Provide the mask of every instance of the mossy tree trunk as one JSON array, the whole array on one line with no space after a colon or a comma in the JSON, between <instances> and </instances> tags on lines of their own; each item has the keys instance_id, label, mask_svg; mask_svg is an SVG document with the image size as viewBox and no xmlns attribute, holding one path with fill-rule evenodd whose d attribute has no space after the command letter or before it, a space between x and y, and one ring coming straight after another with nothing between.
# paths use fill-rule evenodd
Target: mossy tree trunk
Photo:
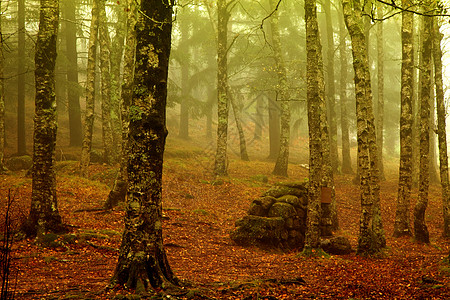
<instances>
[{"instance_id":1,"label":"mossy tree trunk","mask_svg":"<svg viewBox=\"0 0 450 300\"><path fill-rule=\"evenodd\" d=\"M282 55L278 14L278 12L275 8L275 4L274 0L269 0L271 10L275 10L270 19L271 33L273 52L275 63L275 67L277 75L277 91L279 98L281 111L280 142L279 150L276 162L272 174L282 176L288 177L289 146L290 136L290 107L288 86L287 77L287 73Z\"/></svg>"},{"instance_id":2,"label":"mossy tree trunk","mask_svg":"<svg viewBox=\"0 0 450 300\"><path fill-rule=\"evenodd\" d=\"M378 22L376 26L377 30L376 32L377 48L377 98L376 125L377 133L376 131L377 138L378 160L379 176L380 180L384 180L385 176L384 175L383 146L384 148L384 43L383 26L383 22ZM377 16L380 20L384 17L383 4L379 3L377 5Z\"/></svg>"},{"instance_id":3,"label":"mossy tree trunk","mask_svg":"<svg viewBox=\"0 0 450 300\"><path fill-rule=\"evenodd\" d=\"M110 40L106 14L105 5L106 0L100 0L99 5L99 33L100 55L101 85L101 95L102 100L101 105L103 150L104 160L107 164L111 164L115 161L117 154L113 140L111 121L111 88L110 57L111 53L110 48Z\"/></svg>"},{"instance_id":4,"label":"mossy tree trunk","mask_svg":"<svg viewBox=\"0 0 450 300\"><path fill-rule=\"evenodd\" d=\"M40 0L40 9L39 29L36 43L35 58L35 81L36 91L35 102L34 135L32 176L32 196L30 214L22 226L23 231L30 236L38 236L47 232L61 232L64 228L58 209L56 193L56 178L54 166L57 126L56 121L55 73L56 51L59 17L59 0Z\"/></svg>"},{"instance_id":5,"label":"mossy tree trunk","mask_svg":"<svg viewBox=\"0 0 450 300\"><path fill-rule=\"evenodd\" d=\"M378 176L376 135L373 110L372 105L373 100L370 81L370 76L366 42L362 13L364 9L362 1L358 0L353 1L349 0L342 0L343 6L345 22L351 38L352 43L352 47L356 101L357 125L358 153L358 161L360 185L361 212L360 227L360 233L358 241L358 252L365 254L376 253L385 247L385 239L381 221Z\"/></svg>"},{"instance_id":6,"label":"mossy tree trunk","mask_svg":"<svg viewBox=\"0 0 450 300\"><path fill-rule=\"evenodd\" d=\"M167 133L166 122L167 79L171 41L172 15L172 2L157 0L142 0L136 30L136 61L132 102L129 111L129 129L128 144L130 153L127 167L129 184L127 194L127 205L124 223L125 227L122 239L117 266L112 280L111 285L119 284L135 290L140 293L144 293L152 288L166 290L179 284L169 265L163 244L162 229L162 179L163 155Z\"/></svg>"},{"instance_id":7,"label":"mossy tree trunk","mask_svg":"<svg viewBox=\"0 0 450 300\"><path fill-rule=\"evenodd\" d=\"M4 165L5 141L5 109L4 80L4 62L3 51L4 47L3 43L3 39L0 39L0 174L7 170ZM2 36L2 21L0 17L0 36ZM0 11L2 7L2 1L0 0Z\"/></svg>"},{"instance_id":8,"label":"mossy tree trunk","mask_svg":"<svg viewBox=\"0 0 450 300\"><path fill-rule=\"evenodd\" d=\"M227 95L228 76L227 73L228 36L228 23L230 16L226 0L217 0L217 6L218 24L217 29L218 33L217 46L217 63L218 67L217 80L218 114L217 137L217 147L215 159L214 174L221 176L228 174L227 170L228 166L227 155L228 122L229 108L229 103Z\"/></svg>"},{"instance_id":9,"label":"mossy tree trunk","mask_svg":"<svg viewBox=\"0 0 450 300\"><path fill-rule=\"evenodd\" d=\"M340 32L340 44L339 48L340 56L340 92L341 126L342 148L342 165L341 172L345 174L353 174L352 163L351 161L350 148L349 119L348 118L348 102L349 102L347 89L348 79L347 46L346 42L347 32L345 26L344 21L342 17L339 18Z\"/></svg>"},{"instance_id":10,"label":"mossy tree trunk","mask_svg":"<svg viewBox=\"0 0 450 300\"><path fill-rule=\"evenodd\" d=\"M136 41L135 24L136 26L136 2L133 0L128 0L126 4L127 8L127 31L126 42L124 52L123 80L120 98L121 128L121 151L119 160L120 164L120 168L112 189L109 194L104 204L104 209L110 209L117 205L120 202L125 201L128 183L127 174L128 152L128 132L129 122L128 113L131 102L133 90L134 66L135 59Z\"/></svg>"},{"instance_id":11,"label":"mossy tree trunk","mask_svg":"<svg viewBox=\"0 0 450 300\"><path fill-rule=\"evenodd\" d=\"M435 75L436 99L437 114L438 124L437 124L439 147L440 173L440 178L442 190L443 210L443 217L444 221L443 236L446 238L450 238L450 198L449 185L447 144L446 133L446 111L444 97L444 91L442 67L442 56L441 43L444 35L440 31L440 27L436 18L433 18L433 55Z\"/></svg>"},{"instance_id":12,"label":"mossy tree trunk","mask_svg":"<svg viewBox=\"0 0 450 300\"><path fill-rule=\"evenodd\" d=\"M92 16L90 28L90 32L88 50L88 60L86 74L86 102L84 126L84 133L80 163L80 168L81 176L88 177L88 169L90 162L90 155L92 144L92 139L94 122L95 94L95 73L97 50L99 19L99 11L98 0L93 0L92 5Z\"/></svg>"},{"instance_id":13,"label":"mossy tree trunk","mask_svg":"<svg viewBox=\"0 0 450 300\"><path fill-rule=\"evenodd\" d=\"M304 251L314 248L320 248L320 230L321 208L321 190L323 173L322 162L323 164L322 149L322 135L320 131L321 114L320 110L321 102L325 103L325 99L319 99L324 96L324 91L321 92L318 90L324 86L319 84L319 79L320 73L324 71L319 69L319 56L321 55L319 47L319 35L317 19L317 9L315 0L305 0L305 15L307 58L307 96L308 116L309 138L309 166L309 188L307 220L307 230L306 230Z\"/></svg>"},{"instance_id":14,"label":"mossy tree trunk","mask_svg":"<svg viewBox=\"0 0 450 300\"><path fill-rule=\"evenodd\" d=\"M421 53L422 57L420 83L421 83L420 94L420 141L419 194L414 209L414 237L417 242L429 243L429 233L425 221L425 213L428 203L429 181L430 172L429 165L429 154L430 140L429 136L430 132L429 128L430 124L430 114L431 76L432 34L431 30L433 21L431 17L422 17L423 25L421 35ZM425 3L428 7L429 2Z\"/></svg>"},{"instance_id":15,"label":"mossy tree trunk","mask_svg":"<svg viewBox=\"0 0 450 300\"><path fill-rule=\"evenodd\" d=\"M64 13L66 21L65 33L66 41L66 54L69 62L67 65L67 80L69 84L67 90L68 107L69 127L69 146L82 146L82 134L81 111L79 97L80 99L80 93L78 79L78 64L77 41L76 5L75 1L64 1Z\"/></svg>"},{"instance_id":16,"label":"mossy tree trunk","mask_svg":"<svg viewBox=\"0 0 450 300\"><path fill-rule=\"evenodd\" d=\"M25 119L26 111L25 113L26 74L26 66L25 64L27 60L25 56L26 52L25 35L26 37L25 17L26 19L25 6L25 0L17 0L18 9L17 13L18 27L18 53L17 62L18 60L17 93L18 100L17 107L17 135L18 155L26 155L26 130Z\"/></svg>"},{"instance_id":17,"label":"mossy tree trunk","mask_svg":"<svg viewBox=\"0 0 450 300\"><path fill-rule=\"evenodd\" d=\"M413 122L413 102L414 86L413 82L414 62L413 31L413 13L402 11L402 56L401 79L401 102L400 125L400 154L399 179L396 214L394 226L394 237L398 237L411 234L410 224L410 207L412 183L412 154L413 142L412 138ZM410 5L411 0L403 0L402 5L406 6Z\"/></svg>"}]
</instances>

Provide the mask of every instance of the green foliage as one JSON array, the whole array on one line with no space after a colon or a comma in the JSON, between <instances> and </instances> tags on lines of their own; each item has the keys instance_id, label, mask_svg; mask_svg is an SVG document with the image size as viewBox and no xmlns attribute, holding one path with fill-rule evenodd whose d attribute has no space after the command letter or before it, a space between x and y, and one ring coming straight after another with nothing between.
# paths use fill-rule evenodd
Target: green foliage
<instances>
[{"instance_id":1,"label":"green foliage","mask_svg":"<svg viewBox=\"0 0 450 300\"><path fill-rule=\"evenodd\" d=\"M130 122L134 122L137 121L142 120L142 114L143 112L141 108L137 106L133 105L132 104L129 108L129 118Z\"/></svg>"}]
</instances>

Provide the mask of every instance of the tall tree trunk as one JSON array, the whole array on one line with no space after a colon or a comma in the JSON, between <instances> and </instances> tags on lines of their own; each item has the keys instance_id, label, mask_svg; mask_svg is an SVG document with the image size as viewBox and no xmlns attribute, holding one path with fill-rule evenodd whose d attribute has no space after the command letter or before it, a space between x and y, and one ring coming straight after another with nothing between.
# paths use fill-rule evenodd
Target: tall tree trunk
<instances>
[{"instance_id":1,"label":"tall tree trunk","mask_svg":"<svg viewBox=\"0 0 450 300\"><path fill-rule=\"evenodd\" d=\"M320 242L321 198L321 192L323 172L322 163L323 163L322 150L322 135L320 131L320 123L324 117L321 113L321 102L325 103L325 99L319 99L324 96L324 91L320 92L319 89L324 87L319 84L319 76L323 76L322 72L319 68L319 55L323 55L319 51L319 32L318 30L316 0L305 0L305 13L307 60L307 96L308 116L309 138L309 188L307 220L307 230L306 230L304 251L308 251L312 248L319 248Z\"/></svg>"},{"instance_id":2,"label":"tall tree trunk","mask_svg":"<svg viewBox=\"0 0 450 300\"><path fill-rule=\"evenodd\" d=\"M170 267L163 244L162 225L162 181L163 155L167 133L166 120L167 79L171 41L172 15L172 5L160 0L141 0L140 12L136 29L136 62L134 82L135 87L130 108L129 141L129 150L133 155L129 156L127 165L129 185L127 195L127 205L124 223L125 227L120 248L118 261L111 285L119 284L135 290L139 293L144 293L151 288L169 290L179 284Z\"/></svg>"},{"instance_id":3,"label":"tall tree trunk","mask_svg":"<svg viewBox=\"0 0 450 300\"><path fill-rule=\"evenodd\" d=\"M40 0L40 14L39 29L36 43L35 58L35 83L36 87L33 159L32 174L32 197L30 213L22 228L28 236L39 236L48 232L59 232L64 229L58 209L56 193L56 178L54 166L57 127L56 120L55 77L55 65L57 53L56 49L59 18L59 0Z\"/></svg>"},{"instance_id":4,"label":"tall tree trunk","mask_svg":"<svg viewBox=\"0 0 450 300\"><path fill-rule=\"evenodd\" d=\"M218 97L218 114L217 137L217 149L215 159L214 173L220 176L227 175L228 162L227 161L227 147L228 125L229 103L227 96L228 75L227 74L227 53L228 43L227 39L228 29L228 23L230 16L226 0L218 0L217 3L218 25L217 29L218 29L217 61L218 67L217 89Z\"/></svg>"},{"instance_id":5,"label":"tall tree trunk","mask_svg":"<svg viewBox=\"0 0 450 300\"><path fill-rule=\"evenodd\" d=\"M414 71L413 22L413 13L402 11L402 57L401 80L401 102L400 125L400 154L399 177L397 203L393 237L398 237L411 234L410 225L410 208L412 181L412 154L413 142L412 138L413 124L413 111L414 79L413 75ZM411 4L411 0L403 0L402 6L406 7Z\"/></svg>"},{"instance_id":6,"label":"tall tree trunk","mask_svg":"<svg viewBox=\"0 0 450 300\"><path fill-rule=\"evenodd\" d=\"M433 86L433 76L431 74L431 85L430 92L431 90L430 99L430 116L429 135L430 139L429 158L430 183L439 183L438 173L436 149L436 131L435 133L436 125L435 109L434 100L435 98ZM430 72L433 73L433 65Z\"/></svg>"},{"instance_id":7,"label":"tall tree trunk","mask_svg":"<svg viewBox=\"0 0 450 300\"><path fill-rule=\"evenodd\" d=\"M25 38L26 31L25 24L25 0L18 0L18 58L17 56L18 64L18 94L17 119L18 155L22 155L26 154L26 140L25 109L25 105L26 79L25 74L26 70L25 65L26 60L25 55L26 51Z\"/></svg>"},{"instance_id":8,"label":"tall tree trunk","mask_svg":"<svg viewBox=\"0 0 450 300\"><path fill-rule=\"evenodd\" d=\"M384 45L383 26L383 22L377 22L377 32L376 36L377 40L377 76L378 74L377 83L378 83L377 90L377 99L378 97L376 120L377 136L378 162L379 172L379 176L380 180L384 180L385 177L384 172L383 149L384 145ZM382 20L383 17L383 4L379 3L377 5L377 17Z\"/></svg>"},{"instance_id":9,"label":"tall tree trunk","mask_svg":"<svg viewBox=\"0 0 450 300\"><path fill-rule=\"evenodd\" d=\"M3 39L0 39L0 174L7 170L4 165L5 143L5 111L4 78L4 62L3 51L4 47L3 43ZM0 17L0 36L2 36L2 21ZM0 0L0 11L2 8L2 1Z\"/></svg>"},{"instance_id":10,"label":"tall tree trunk","mask_svg":"<svg viewBox=\"0 0 450 300\"><path fill-rule=\"evenodd\" d=\"M120 168L112 189L109 194L104 204L104 209L110 209L116 206L120 202L125 201L128 184L127 168L128 158L128 135L129 119L128 117L129 109L132 99L132 93L134 73L134 68L136 44L136 34L135 30L136 20L136 2L133 0L128 0L126 4L127 26L127 34L124 55L123 78L120 101L121 115L121 141Z\"/></svg>"},{"instance_id":11,"label":"tall tree trunk","mask_svg":"<svg viewBox=\"0 0 450 300\"><path fill-rule=\"evenodd\" d=\"M228 97L230 101L234 115L237 129L238 130L240 145L240 152L241 160L246 161L250 161L247 151L245 137L244 131L242 127L241 119L240 108L236 102L236 100L232 94L231 89L228 85Z\"/></svg>"},{"instance_id":12,"label":"tall tree trunk","mask_svg":"<svg viewBox=\"0 0 450 300\"><path fill-rule=\"evenodd\" d=\"M121 73L121 69L124 53L124 43L125 39L128 13L126 1L123 2L118 2L115 8L118 20L115 26L115 35L113 41L114 47L111 47L111 57L110 61L111 71L111 124L113 143L116 155L120 156L122 151L122 137L121 108L121 86L122 82Z\"/></svg>"},{"instance_id":13,"label":"tall tree trunk","mask_svg":"<svg viewBox=\"0 0 450 300\"><path fill-rule=\"evenodd\" d=\"M82 177L88 177L88 169L90 161L90 155L92 144L92 140L94 120L95 92L95 77L96 61L98 37L99 13L98 0L93 0L92 5L92 17L91 21L88 51L88 61L86 73L86 107L85 112L84 133L80 165L80 169Z\"/></svg>"},{"instance_id":14,"label":"tall tree trunk","mask_svg":"<svg viewBox=\"0 0 450 300\"><path fill-rule=\"evenodd\" d=\"M335 50L333 26L331 8L331 0L325 1L323 5L326 21L327 58L326 71L327 76L326 93L327 108L329 128L330 150L330 156L333 172L336 173L340 172L339 165L337 138L336 104L335 96L336 94L335 84L334 61Z\"/></svg>"},{"instance_id":15,"label":"tall tree trunk","mask_svg":"<svg viewBox=\"0 0 450 300\"><path fill-rule=\"evenodd\" d=\"M267 109L268 107L269 127L269 152L268 159L276 159L280 150L280 108L279 103L280 102L276 101L278 97L276 93L275 101L274 99L267 98L268 102Z\"/></svg>"},{"instance_id":16,"label":"tall tree trunk","mask_svg":"<svg viewBox=\"0 0 450 300\"><path fill-rule=\"evenodd\" d=\"M280 96L281 118L280 135L280 146L275 166L272 173L275 175L284 176L288 176L289 147L290 135L290 109L288 88L287 73L282 55L278 14L278 10L275 10L270 19L272 44L276 71L278 79L278 93ZM269 0L271 9L275 8L274 0Z\"/></svg>"},{"instance_id":17,"label":"tall tree trunk","mask_svg":"<svg viewBox=\"0 0 450 300\"><path fill-rule=\"evenodd\" d=\"M345 21L348 30L352 41L353 64L355 75L355 83L358 149L358 160L360 183L361 215L360 224L360 233L358 241L358 253L378 253L385 245L384 231L382 227L380 212L380 207L377 158L376 136L372 103L372 94L370 82L370 76L366 42L362 17L362 12L363 8L360 0L343 0L343 6Z\"/></svg>"},{"instance_id":18,"label":"tall tree trunk","mask_svg":"<svg viewBox=\"0 0 450 300\"><path fill-rule=\"evenodd\" d=\"M348 66L347 59L347 50L346 42L347 30L346 32L344 21L342 17L339 18L340 32L340 45L339 49L340 53L340 98L341 120L342 153L342 173L347 174L353 174L351 158L350 151L350 136L349 132L348 109L347 111L348 103L347 83L348 74L347 70Z\"/></svg>"},{"instance_id":19,"label":"tall tree trunk","mask_svg":"<svg viewBox=\"0 0 450 300\"><path fill-rule=\"evenodd\" d=\"M450 238L450 198L449 185L448 162L446 131L446 112L444 100L444 95L442 65L442 56L441 43L444 35L440 32L437 18L433 18L433 55L435 75L436 101L438 124L437 124L439 147L440 173L440 177L442 190L443 208L443 217L444 221L443 236L446 238Z\"/></svg>"},{"instance_id":20,"label":"tall tree trunk","mask_svg":"<svg viewBox=\"0 0 450 300\"><path fill-rule=\"evenodd\" d=\"M254 135L253 139L258 141L261 140L262 136L262 130L264 123L263 114L264 98L263 94L260 94L255 100L256 105L254 121L255 125Z\"/></svg>"},{"instance_id":21,"label":"tall tree trunk","mask_svg":"<svg viewBox=\"0 0 450 300\"><path fill-rule=\"evenodd\" d=\"M66 52L68 62L67 65L67 75L68 87L67 91L68 105L69 129L69 146L82 146L82 134L81 111L79 98L80 98L78 78L78 65L77 42L76 3L72 1L64 1L64 10L66 22L66 26L65 30L66 36Z\"/></svg>"},{"instance_id":22,"label":"tall tree trunk","mask_svg":"<svg viewBox=\"0 0 450 300\"><path fill-rule=\"evenodd\" d=\"M99 5L99 33L100 55L101 83L101 95L102 103L101 101L102 121L102 133L104 161L108 164L112 164L116 160L117 152L114 146L111 125L111 84L110 61L110 40L105 7L106 0L100 0Z\"/></svg>"},{"instance_id":23,"label":"tall tree trunk","mask_svg":"<svg viewBox=\"0 0 450 300\"><path fill-rule=\"evenodd\" d=\"M420 143L419 194L414 209L414 237L417 242L429 243L429 233L425 221L425 213L428 202L429 178L429 136L430 114L431 64L432 40L432 34L431 30L432 26L432 17L422 17L423 27L422 25L421 40L421 52L422 58L420 82L421 82L420 97ZM426 5L428 6L429 2L427 1Z\"/></svg>"}]
</instances>

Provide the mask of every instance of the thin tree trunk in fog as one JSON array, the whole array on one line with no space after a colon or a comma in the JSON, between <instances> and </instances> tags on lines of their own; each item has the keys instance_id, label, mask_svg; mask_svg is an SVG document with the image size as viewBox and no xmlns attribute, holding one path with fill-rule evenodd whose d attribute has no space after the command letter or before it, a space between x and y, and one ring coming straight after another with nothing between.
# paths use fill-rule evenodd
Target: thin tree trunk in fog
<instances>
[{"instance_id":1,"label":"thin tree trunk in fog","mask_svg":"<svg viewBox=\"0 0 450 300\"><path fill-rule=\"evenodd\" d=\"M415 70L413 74L414 84L414 88L415 94L413 98L413 131L412 136L413 146L412 148L413 162L419 162L420 158L420 105L419 100L420 96L421 84L419 79L421 76L422 68L417 67L417 71ZM414 65L422 65L422 55L420 50L421 38L420 34L422 31L423 22L419 19L418 26L413 26L413 37L417 37L414 41L415 52L415 56L414 60L418 62ZM412 175L413 173L412 181L413 187L418 187L419 177L419 163L414 163L412 169ZM419 18L415 16L414 18Z\"/></svg>"},{"instance_id":2,"label":"thin tree trunk in fog","mask_svg":"<svg viewBox=\"0 0 450 300\"><path fill-rule=\"evenodd\" d=\"M218 36L217 53L218 75L217 82L218 104L218 114L217 137L217 147L215 161L214 173L217 175L227 175L227 147L228 125L229 102L227 96L228 75L227 74L227 51L228 43L227 39L228 27L228 23L230 16L226 0L218 0L217 4L218 22Z\"/></svg>"},{"instance_id":3,"label":"thin tree trunk in fog","mask_svg":"<svg viewBox=\"0 0 450 300\"><path fill-rule=\"evenodd\" d=\"M270 19L272 44L275 63L275 67L278 79L278 92L280 96L281 117L280 136L280 145L278 154L274 169L272 173L275 175L284 176L288 176L289 147L290 133L290 110L287 77L286 70L282 54L280 36L280 32L278 24L278 11L275 10ZM269 0L269 1L272 10L275 6L274 0Z\"/></svg>"},{"instance_id":4,"label":"thin tree trunk in fog","mask_svg":"<svg viewBox=\"0 0 450 300\"><path fill-rule=\"evenodd\" d=\"M92 17L91 21L88 51L88 60L86 74L86 107L85 112L84 133L80 165L81 176L88 177L88 169L90 161L90 155L92 144L92 140L94 120L95 90L95 71L96 65L98 28L99 22L98 16L99 12L98 4L97 0L93 0L92 5Z\"/></svg>"},{"instance_id":5,"label":"thin tree trunk in fog","mask_svg":"<svg viewBox=\"0 0 450 300\"><path fill-rule=\"evenodd\" d=\"M307 96L308 116L309 138L309 189L307 219L306 223L307 225L305 240L304 251L310 251L310 249L320 248L321 192L323 172L322 163L323 163L322 150L322 135L320 131L320 123L324 117L321 113L321 102L325 103L325 99L319 99L324 96L324 91L320 92L318 88L324 88L319 82L319 76L323 76L322 72L319 68L319 57L321 54L319 46L319 32L318 30L316 0L305 0L305 14L306 36L307 60Z\"/></svg>"},{"instance_id":6,"label":"thin tree trunk in fog","mask_svg":"<svg viewBox=\"0 0 450 300\"><path fill-rule=\"evenodd\" d=\"M437 18L433 18L433 55L435 75L436 99L437 115L438 121L437 128L438 132L439 150L440 172L440 178L442 190L443 210L443 217L444 221L443 236L446 238L450 238L450 200L449 185L448 162L446 131L446 111L444 97L444 91L442 67L442 56L441 43L443 38L443 34L440 31Z\"/></svg>"},{"instance_id":7,"label":"thin tree trunk in fog","mask_svg":"<svg viewBox=\"0 0 450 300\"><path fill-rule=\"evenodd\" d=\"M241 160L246 161L250 161L247 151L245 137L244 131L242 127L240 108L236 102L236 100L232 94L231 89L228 85L227 91L228 89L228 97L230 101L234 115L237 129L238 130L240 145L240 154Z\"/></svg>"},{"instance_id":8,"label":"thin tree trunk in fog","mask_svg":"<svg viewBox=\"0 0 450 300\"><path fill-rule=\"evenodd\" d=\"M433 75L431 78L431 85L430 92L431 90L430 101L430 117L429 134L430 138L429 159L430 181L432 183L439 183L437 162L436 147L436 134L435 130L436 126L435 108L434 101L435 98L433 86L434 85L433 80ZM433 65L431 68L431 75L433 72Z\"/></svg>"},{"instance_id":9,"label":"thin tree trunk in fog","mask_svg":"<svg viewBox=\"0 0 450 300\"><path fill-rule=\"evenodd\" d=\"M350 137L349 132L348 109L347 111L348 103L347 82L348 74L347 67L348 69L347 56L346 37L347 33L344 22L342 17L339 18L340 32L340 45L339 49L340 53L340 98L341 120L342 153L342 166L341 171L345 174L353 174L351 158L350 151Z\"/></svg>"},{"instance_id":10,"label":"thin tree trunk in fog","mask_svg":"<svg viewBox=\"0 0 450 300\"><path fill-rule=\"evenodd\" d=\"M190 60L189 53L189 47L183 51L183 58L180 62L181 66L181 91L180 114L179 137L185 139L189 139L189 106L190 102L189 91L189 64ZM187 21L181 22L180 27L181 39L180 43L184 45L188 45L189 35L189 25Z\"/></svg>"},{"instance_id":11,"label":"thin tree trunk in fog","mask_svg":"<svg viewBox=\"0 0 450 300\"><path fill-rule=\"evenodd\" d=\"M26 154L26 146L25 113L25 100L26 82L25 71L26 73L25 64L26 60L25 55L26 50L25 39L26 30L25 25L25 0L18 0L18 55L17 59L18 63L18 91L17 122L18 154L22 155Z\"/></svg>"},{"instance_id":12,"label":"thin tree trunk in fog","mask_svg":"<svg viewBox=\"0 0 450 300\"><path fill-rule=\"evenodd\" d=\"M329 128L329 134L330 156L333 172L336 173L340 172L339 165L337 138L336 104L335 96L336 94L335 82L334 63L335 50L333 26L331 8L331 0L324 2L323 6L326 20L326 29L327 51L327 57L326 72L327 76L326 93L326 98L328 118Z\"/></svg>"},{"instance_id":13,"label":"thin tree trunk in fog","mask_svg":"<svg viewBox=\"0 0 450 300\"><path fill-rule=\"evenodd\" d=\"M128 184L127 166L128 162L128 135L129 121L128 114L132 99L132 91L134 75L134 70L136 43L136 37L135 26L137 21L136 18L136 1L132 0L128 0L126 4L127 10L127 33L124 54L123 79L120 101L121 115L121 141L120 168L112 189L109 194L104 204L104 209L110 209L116 206L120 202L126 201L125 200Z\"/></svg>"},{"instance_id":14,"label":"thin tree trunk in fog","mask_svg":"<svg viewBox=\"0 0 450 300\"><path fill-rule=\"evenodd\" d=\"M271 99L268 96L268 103L267 108L268 106L269 130L269 152L268 159L276 159L278 155L280 148L280 108L279 103L277 100L278 96L276 93L275 99Z\"/></svg>"},{"instance_id":15,"label":"thin tree trunk in fog","mask_svg":"<svg viewBox=\"0 0 450 300\"><path fill-rule=\"evenodd\" d=\"M117 157L120 161L120 156L122 152L122 134L121 111L121 86L122 82L121 73L121 66L124 54L124 43L125 39L128 13L127 10L127 1L119 2L115 5L115 8L118 20L115 26L116 33L112 41L110 65L111 67L111 126L114 149L116 149Z\"/></svg>"},{"instance_id":16,"label":"thin tree trunk in fog","mask_svg":"<svg viewBox=\"0 0 450 300\"><path fill-rule=\"evenodd\" d=\"M82 134L81 111L79 98L80 98L78 78L78 65L77 42L76 7L75 2L71 1L64 1L64 11L66 20L65 24L66 38L66 53L68 62L67 65L67 76L68 86L67 91L69 126L69 145L78 147L82 145Z\"/></svg>"},{"instance_id":17,"label":"thin tree trunk in fog","mask_svg":"<svg viewBox=\"0 0 450 300\"><path fill-rule=\"evenodd\" d=\"M40 14L39 29L36 43L35 58L35 81L36 91L35 102L34 135L32 176L32 196L29 216L22 226L23 231L30 236L40 236L48 232L61 232L64 228L58 209L56 193L56 176L54 168L55 152L57 127L56 120L55 77L55 65L57 53L57 40L59 17L59 0L40 0Z\"/></svg>"},{"instance_id":18,"label":"thin tree trunk in fog","mask_svg":"<svg viewBox=\"0 0 450 300\"><path fill-rule=\"evenodd\" d=\"M3 43L3 39L0 39L0 174L7 170L4 165L5 141L5 105L4 84L4 62L3 51L4 47ZM2 36L2 21L0 17L0 36ZM0 0L0 11L2 8L2 1Z\"/></svg>"},{"instance_id":19,"label":"thin tree trunk in fog","mask_svg":"<svg viewBox=\"0 0 450 300\"><path fill-rule=\"evenodd\" d=\"M398 237L411 234L410 225L410 209L412 180L412 169L413 165L412 154L413 142L412 138L413 124L413 116L414 74L414 59L413 20L414 16L413 13L402 11L402 56L401 79L401 102L400 125L400 155L398 191L396 213L393 236ZM403 7L410 5L410 0L403 0L402 5Z\"/></svg>"},{"instance_id":20,"label":"thin tree trunk in fog","mask_svg":"<svg viewBox=\"0 0 450 300\"><path fill-rule=\"evenodd\" d=\"M380 180L384 180L385 177L384 172L383 151L384 143L384 43L383 26L383 22L378 22L376 26L377 28L376 38L377 40L377 84L378 82L377 91L377 96L378 100L377 107L376 119L377 133L377 140L379 176ZM383 17L383 4L379 3L377 5L377 17L382 20Z\"/></svg>"},{"instance_id":21,"label":"thin tree trunk in fog","mask_svg":"<svg viewBox=\"0 0 450 300\"><path fill-rule=\"evenodd\" d=\"M130 108L129 141L129 151L134 154L129 156L127 165L129 185L127 195L127 206L124 222L125 226L122 238L117 265L110 286L120 285L141 293L153 292L153 289L171 290L178 285L178 281L171 270L163 243L162 226L162 187L163 157L167 133L166 122L166 111L168 68L171 43L172 13L172 4L158 0L142 0L136 28L136 62L134 82L134 89Z\"/></svg>"},{"instance_id":22,"label":"thin tree trunk in fog","mask_svg":"<svg viewBox=\"0 0 450 300\"><path fill-rule=\"evenodd\" d=\"M105 8L105 4L106 0L100 0L99 5L99 33L100 55L101 83L101 92L102 130L103 150L104 160L107 164L111 164L116 160L117 152L114 146L111 125L111 84L110 61L110 42L109 31L107 25L107 20Z\"/></svg>"},{"instance_id":23,"label":"thin tree trunk in fog","mask_svg":"<svg viewBox=\"0 0 450 300\"><path fill-rule=\"evenodd\" d=\"M263 113L263 105L264 107L263 100L263 96L262 94L257 97L255 102L256 104L256 109L254 121L255 125L254 135L253 139L258 141L261 140L262 136L262 129L264 124Z\"/></svg>"},{"instance_id":24,"label":"thin tree trunk in fog","mask_svg":"<svg viewBox=\"0 0 450 300\"><path fill-rule=\"evenodd\" d=\"M431 33L432 21L432 17L422 17L423 25L421 35L421 53L422 57L420 77L419 79L421 84L420 95L420 151L419 184L419 194L414 209L414 237L417 242L429 243L429 233L425 221L425 213L428 202L429 180L429 133L430 117L431 73L432 31ZM430 1L427 1L428 6Z\"/></svg>"},{"instance_id":25,"label":"thin tree trunk in fog","mask_svg":"<svg viewBox=\"0 0 450 300\"><path fill-rule=\"evenodd\" d=\"M372 94L370 82L370 77L369 66L362 15L362 4L360 0L343 0L343 6L345 21L348 30L352 41L353 64L355 75L355 83L358 149L358 160L360 183L361 217L360 222L360 233L358 241L358 253L378 253L385 245L384 231L382 225L380 211L380 202L377 159L376 136L373 111L372 106Z\"/></svg>"}]
</instances>

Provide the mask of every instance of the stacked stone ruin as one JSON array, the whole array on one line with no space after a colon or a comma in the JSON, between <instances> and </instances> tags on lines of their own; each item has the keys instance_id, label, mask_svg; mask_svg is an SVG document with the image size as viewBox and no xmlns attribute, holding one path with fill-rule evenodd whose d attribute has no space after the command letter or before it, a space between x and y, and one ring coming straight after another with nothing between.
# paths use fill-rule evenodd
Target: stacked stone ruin
<instances>
[{"instance_id":1,"label":"stacked stone ruin","mask_svg":"<svg viewBox=\"0 0 450 300\"><path fill-rule=\"evenodd\" d=\"M308 187L307 182L301 182L299 183L281 183L277 184L262 194L260 198L253 200L248 211L248 215L241 218L236 221L236 229L230 233L231 240L240 245L254 245L266 248L293 249L302 249L304 245L306 228L306 222L308 199ZM341 236L333 237L332 235L330 213L330 201L323 197L321 206L322 212L320 225L322 238L321 239L321 248L332 254L347 254L353 251L347 238ZM329 191L324 193L322 190L322 196L327 193L329 198Z\"/></svg>"}]
</instances>

